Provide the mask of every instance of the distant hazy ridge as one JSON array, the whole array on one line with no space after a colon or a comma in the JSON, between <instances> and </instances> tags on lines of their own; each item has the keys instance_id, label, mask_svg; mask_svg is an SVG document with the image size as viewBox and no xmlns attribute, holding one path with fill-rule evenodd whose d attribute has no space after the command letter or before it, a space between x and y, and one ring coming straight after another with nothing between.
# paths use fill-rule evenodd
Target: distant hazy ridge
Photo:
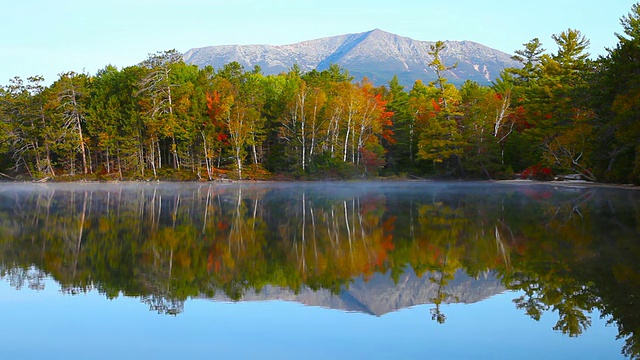
<instances>
[{"instance_id":1,"label":"distant hazy ridge","mask_svg":"<svg viewBox=\"0 0 640 360\"><path fill-rule=\"evenodd\" d=\"M407 271L399 277L397 285L388 275L375 274L367 282L360 278L353 280L348 289L344 289L337 295L332 295L330 291L325 289L314 291L305 287L297 294L290 290L269 286L262 289L260 293L247 293L241 301L255 301L278 300L292 301L312 306L359 312L379 316L408 307L425 304L433 304L438 295L440 273L428 273L419 278L411 271ZM440 289L444 299L442 303L475 303L505 291L504 285L492 274L485 274L477 279L471 278L463 271L457 271L453 280ZM229 302L229 298L223 295L216 295L213 300Z\"/></svg>"},{"instance_id":2,"label":"distant hazy ridge","mask_svg":"<svg viewBox=\"0 0 640 360\"><path fill-rule=\"evenodd\" d=\"M419 79L426 83L435 79L435 74L427 65L434 59L429 53L434 41L420 41L386 32L377 29L368 32L335 36L286 45L275 46L269 45L234 45L214 46L191 49L184 54L184 61L202 67L210 65L217 69L230 62L236 61L250 71L256 64L260 66L264 74L276 74L287 71L296 63L304 72L314 69L323 70L333 63L337 64L346 69L359 81L364 75L378 85L385 84L396 74L402 83L409 86ZM457 67L446 74L450 82L459 84L468 79L486 85L495 79L503 68L519 66L509 54L469 41L445 41L446 49L440 54L444 64L448 66L458 63Z\"/></svg>"}]
</instances>

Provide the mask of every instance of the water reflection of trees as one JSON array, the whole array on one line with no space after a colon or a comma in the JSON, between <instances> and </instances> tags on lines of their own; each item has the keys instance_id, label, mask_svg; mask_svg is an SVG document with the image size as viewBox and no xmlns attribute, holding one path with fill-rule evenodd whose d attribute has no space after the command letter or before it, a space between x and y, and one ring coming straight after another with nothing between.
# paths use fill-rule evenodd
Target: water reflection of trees
<instances>
[{"instance_id":1,"label":"water reflection of trees","mask_svg":"<svg viewBox=\"0 0 640 360\"><path fill-rule=\"evenodd\" d=\"M73 190L55 187L36 190L0 193L0 238L1 274L15 287L42 288L46 275L53 276L65 292L74 293L95 289L111 299L120 295L140 297L152 310L173 315L181 312L186 298L223 293L231 299L240 300L247 291L259 291L266 285L286 288L298 293L303 287L339 292L358 276L370 277L375 273L389 273L396 280L409 268L419 276L428 276L439 290L431 300L433 320L445 322L440 304L459 301L455 294L446 293L446 285L460 268L475 278L489 271L497 273L506 287L523 292L514 304L534 319L551 310L559 316L554 329L575 337L590 326L590 312L596 309L618 326L620 337L627 339L623 353L634 358L640 353L636 332L640 326L640 317L635 310L640 286L638 234L640 230L640 210L637 193L602 189L553 191L547 187L480 187L464 193L447 187L420 186L409 193L394 185L372 189L356 185L327 186L207 185L162 187L153 185L85 187Z\"/></svg>"}]
</instances>

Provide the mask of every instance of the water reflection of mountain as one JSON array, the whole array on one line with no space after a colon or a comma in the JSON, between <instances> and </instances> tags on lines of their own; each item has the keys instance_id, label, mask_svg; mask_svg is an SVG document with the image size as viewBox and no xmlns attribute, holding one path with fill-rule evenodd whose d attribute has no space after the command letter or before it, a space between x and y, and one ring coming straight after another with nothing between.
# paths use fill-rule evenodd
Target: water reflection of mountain
<instances>
[{"instance_id":1,"label":"water reflection of mountain","mask_svg":"<svg viewBox=\"0 0 640 360\"><path fill-rule=\"evenodd\" d=\"M316 291L304 286L297 294L289 289L272 286L267 286L259 292L249 290L244 296L242 301L261 301L278 300L298 302L305 305L363 313L379 316L413 306L427 304L433 304L439 292L447 294L442 303L461 303L468 304L478 302L505 291L505 287L493 273L487 272L476 278L469 277L464 271L458 270L453 279L441 289L438 283L432 280L439 278L440 274L430 273L418 278L412 271L408 271L400 276L397 283L388 275L376 273L368 281L361 277L354 279L348 288L344 288L336 295L325 289ZM221 301L232 301L229 297L222 295L215 295L212 300Z\"/></svg>"}]
</instances>

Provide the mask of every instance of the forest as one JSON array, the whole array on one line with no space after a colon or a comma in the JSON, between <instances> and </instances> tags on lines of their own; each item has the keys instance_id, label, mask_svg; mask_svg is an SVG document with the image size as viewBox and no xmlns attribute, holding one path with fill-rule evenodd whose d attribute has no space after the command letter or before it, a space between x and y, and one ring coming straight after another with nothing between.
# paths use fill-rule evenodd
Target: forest
<instances>
[{"instance_id":1,"label":"forest","mask_svg":"<svg viewBox=\"0 0 640 360\"><path fill-rule=\"evenodd\" d=\"M490 87L468 81L457 88L447 81L447 71L457 64L444 64L439 55L446 45L438 40L431 48L431 67L438 79L428 84L418 81L408 90L394 78L385 86L375 86L366 79L357 81L336 64L323 71L301 72L298 66L278 75L263 75L259 67L247 70L235 62L218 69L185 64L176 50L153 53L142 63L120 69L110 65L94 74L65 72L48 87L41 76L11 79L0 91L0 178L7 180L132 180L301 179L343 179L368 177L498 179L520 177L547 180L569 175L591 181L640 184L640 2L619 20L623 31L616 34L619 43L595 60L588 52L590 41L577 29L568 29L551 37L558 49L549 53L537 37L524 44L513 56L522 66L505 69Z\"/></svg>"}]
</instances>

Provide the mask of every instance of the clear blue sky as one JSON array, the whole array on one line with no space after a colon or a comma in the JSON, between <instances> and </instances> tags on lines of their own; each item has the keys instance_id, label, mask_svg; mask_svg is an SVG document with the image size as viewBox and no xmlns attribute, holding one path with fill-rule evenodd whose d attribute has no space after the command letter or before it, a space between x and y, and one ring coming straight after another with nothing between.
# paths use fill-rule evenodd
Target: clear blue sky
<instances>
[{"instance_id":1,"label":"clear blue sky","mask_svg":"<svg viewBox=\"0 0 640 360\"><path fill-rule=\"evenodd\" d=\"M0 8L0 85L6 85L13 76L44 75L47 83L54 81L59 73L69 71L94 73L108 64L123 67L139 63L151 52L173 49L183 52L195 47L230 44L286 44L323 37L379 29L420 40L471 40L511 54L532 38L538 37L549 51L555 51L555 45L550 36L570 28L579 29L591 42L590 53L594 55L605 54L605 47L614 47L617 41L613 33L622 31L618 20L628 13L636 0L585 1L581 0L540 0L534 1L492 0L483 1L471 0L446 1L416 0L327 0L323 1L301 0L239 0L235 1L219 0L28 0L12 1L6 0Z\"/></svg>"}]
</instances>

